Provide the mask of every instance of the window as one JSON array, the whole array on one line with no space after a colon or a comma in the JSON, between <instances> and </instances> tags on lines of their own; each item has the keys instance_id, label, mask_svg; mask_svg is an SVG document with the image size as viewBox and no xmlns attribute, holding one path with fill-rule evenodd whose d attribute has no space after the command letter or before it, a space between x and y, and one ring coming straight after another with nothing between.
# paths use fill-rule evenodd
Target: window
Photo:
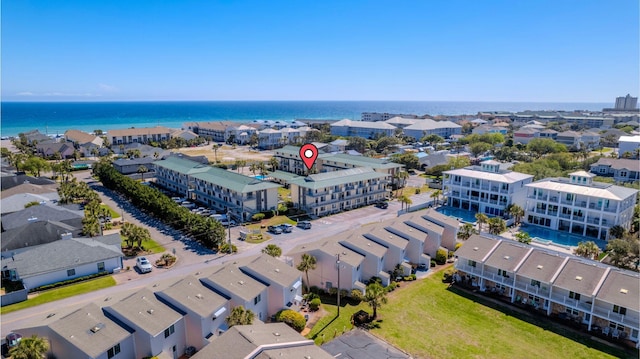
<instances>
[{"instance_id":1,"label":"window","mask_svg":"<svg viewBox=\"0 0 640 359\"><path fill-rule=\"evenodd\" d=\"M70 269L68 270L67 271L67 276L73 276L77 273L75 273L75 269Z\"/></svg>"},{"instance_id":2,"label":"window","mask_svg":"<svg viewBox=\"0 0 640 359\"><path fill-rule=\"evenodd\" d=\"M109 359L120 353L120 344L117 344L113 347L108 349L107 353Z\"/></svg>"},{"instance_id":3,"label":"window","mask_svg":"<svg viewBox=\"0 0 640 359\"><path fill-rule=\"evenodd\" d=\"M100 262L98 263L97 264L97 268L99 272L105 271L105 266L104 262Z\"/></svg>"},{"instance_id":4,"label":"window","mask_svg":"<svg viewBox=\"0 0 640 359\"><path fill-rule=\"evenodd\" d=\"M254 298L254 305L257 305L261 300L261 295L259 294L258 296Z\"/></svg>"},{"instance_id":5,"label":"window","mask_svg":"<svg viewBox=\"0 0 640 359\"><path fill-rule=\"evenodd\" d=\"M621 307L617 305L614 305L613 308L613 312L616 313L623 315L626 315L626 309L625 307Z\"/></svg>"},{"instance_id":6,"label":"window","mask_svg":"<svg viewBox=\"0 0 640 359\"><path fill-rule=\"evenodd\" d=\"M504 277L508 278L509 276L507 272L507 271L499 269L498 270L498 274L500 277L500 275Z\"/></svg>"},{"instance_id":7,"label":"window","mask_svg":"<svg viewBox=\"0 0 640 359\"><path fill-rule=\"evenodd\" d=\"M532 279L531 282L531 286L535 286L540 287L540 281Z\"/></svg>"},{"instance_id":8,"label":"window","mask_svg":"<svg viewBox=\"0 0 640 359\"><path fill-rule=\"evenodd\" d=\"M175 328L174 325L172 325L164 331L164 337L166 338L168 337L175 332Z\"/></svg>"},{"instance_id":9,"label":"window","mask_svg":"<svg viewBox=\"0 0 640 359\"><path fill-rule=\"evenodd\" d=\"M474 267L475 268L476 266L476 262L472 260L468 260L468 264L470 267Z\"/></svg>"},{"instance_id":10,"label":"window","mask_svg":"<svg viewBox=\"0 0 640 359\"><path fill-rule=\"evenodd\" d=\"M581 294L570 291L569 294L569 298L574 299L577 301L581 300L580 299L580 295Z\"/></svg>"}]
</instances>

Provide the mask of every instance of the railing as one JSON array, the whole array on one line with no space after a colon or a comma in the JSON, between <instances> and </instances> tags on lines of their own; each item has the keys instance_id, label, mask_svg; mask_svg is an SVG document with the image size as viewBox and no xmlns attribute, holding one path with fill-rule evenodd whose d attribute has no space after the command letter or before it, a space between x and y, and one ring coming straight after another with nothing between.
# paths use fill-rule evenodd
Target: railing
<instances>
[{"instance_id":1,"label":"railing","mask_svg":"<svg viewBox=\"0 0 640 359\"><path fill-rule=\"evenodd\" d=\"M558 212L559 211L550 211L549 210L548 215L553 216L557 216Z\"/></svg>"},{"instance_id":2,"label":"railing","mask_svg":"<svg viewBox=\"0 0 640 359\"><path fill-rule=\"evenodd\" d=\"M573 201L561 200L561 203L567 205L573 205Z\"/></svg>"},{"instance_id":3,"label":"railing","mask_svg":"<svg viewBox=\"0 0 640 359\"><path fill-rule=\"evenodd\" d=\"M472 188L476 189L480 189L480 185L476 184L472 184L471 187Z\"/></svg>"},{"instance_id":4,"label":"railing","mask_svg":"<svg viewBox=\"0 0 640 359\"><path fill-rule=\"evenodd\" d=\"M470 182L464 182L462 185L466 187L469 187L470 186Z\"/></svg>"},{"instance_id":5,"label":"railing","mask_svg":"<svg viewBox=\"0 0 640 359\"><path fill-rule=\"evenodd\" d=\"M545 214L547 212L543 209L537 208L536 209L535 213L541 214Z\"/></svg>"},{"instance_id":6,"label":"railing","mask_svg":"<svg viewBox=\"0 0 640 359\"><path fill-rule=\"evenodd\" d=\"M596 306L593 311L593 314L600 317L610 320L633 327L637 327L640 323L640 319L638 316L628 315L624 315L607 310L603 308Z\"/></svg>"},{"instance_id":7,"label":"railing","mask_svg":"<svg viewBox=\"0 0 640 359\"><path fill-rule=\"evenodd\" d=\"M553 295L551 299L551 300L555 302L583 310L588 311L592 310L591 309L591 304L586 302L581 302L581 301L569 298L563 295Z\"/></svg>"},{"instance_id":8,"label":"railing","mask_svg":"<svg viewBox=\"0 0 640 359\"><path fill-rule=\"evenodd\" d=\"M552 197L548 200L551 202L557 202L558 200L558 198L556 197Z\"/></svg>"},{"instance_id":9,"label":"railing","mask_svg":"<svg viewBox=\"0 0 640 359\"><path fill-rule=\"evenodd\" d=\"M544 288L544 289L539 286L533 286L529 284L521 282L516 282L515 285L516 288L519 289L526 291L532 294L534 294L538 296L548 298L549 296L549 292L548 288Z\"/></svg>"},{"instance_id":10,"label":"railing","mask_svg":"<svg viewBox=\"0 0 640 359\"><path fill-rule=\"evenodd\" d=\"M599 218L597 218L587 217L586 223L597 224L601 223L600 222Z\"/></svg>"},{"instance_id":11,"label":"railing","mask_svg":"<svg viewBox=\"0 0 640 359\"><path fill-rule=\"evenodd\" d=\"M583 208L586 208L587 207L587 203L585 202L579 202L581 203L576 202L575 205L575 206Z\"/></svg>"},{"instance_id":12,"label":"railing","mask_svg":"<svg viewBox=\"0 0 640 359\"><path fill-rule=\"evenodd\" d=\"M590 203L589 205L589 209L593 209L600 210L602 206L601 204L596 206L596 203Z\"/></svg>"},{"instance_id":13,"label":"railing","mask_svg":"<svg viewBox=\"0 0 640 359\"><path fill-rule=\"evenodd\" d=\"M584 216L578 216L574 215L573 217L573 221L576 221L583 222L585 218Z\"/></svg>"},{"instance_id":14,"label":"railing","mask_svg":"<svg viewBox=\"0 0 640 359\"><path fill-rule=\"evenodd\" d=\"M464 272L468 274L478 275L478 277L481 273L481 269L478 267L474 267L470 266L467 264L461 264L458 260L455 267L459 270Z\"/></svg>"},{"instance_id":15,"label":"railing","mask_svg":"<svg viewBox=\"0 0 640 359\"><path fill-rule=\"evenodd\" d=\"M603 211L611 213L616 213L616 207L611 208L607 207L603 209Z\"/></svg>"},{"instance_id":16,"label":"railing","mask_svg":"<svg viewBox=\"0 0 640 359\"><path fill-rule=\"evenodd\" d=\"M509 190L507 189L502 189L501 188L500 193L508 194L509 192Z\"/></svg>"},{"instance_id":17,"label":"railing","mask_svg":"<svg viewBox=\"0 0 640 359\"><path fill-rule=\"evenodd\" d=\"M560 213L559 216L561 218L570 219L571 217L571 215L569 214Z\"/></svg>"},{"instance_id":18,"label":"railing","mask_svg":"<svg viewBox=\"0 0 640 359\"><path fill-rule=\"evenodd\" d=\"M483 276L488 279L493 281L497 283L501 283L507 285L513 286L514 280L513 278L505 277L496 273L485 273Z\"/></svg>"},{"instance_id":19,"label":"railing","mask_svg":"<svg viewBox=\"0 0 640 359\"><path fill-rule=\"evenodd\" d=\"M470 197L472 201L473 200L478 201L479 199L479 197L477 196L472 196Z\"/></svg>"}]
</instances>

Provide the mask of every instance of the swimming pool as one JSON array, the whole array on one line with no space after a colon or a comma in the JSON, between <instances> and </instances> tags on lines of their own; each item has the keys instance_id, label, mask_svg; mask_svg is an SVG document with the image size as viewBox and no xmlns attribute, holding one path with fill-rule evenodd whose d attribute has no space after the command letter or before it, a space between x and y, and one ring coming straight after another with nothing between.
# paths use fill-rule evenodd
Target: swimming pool
<instances>
[{"instance_id":1,"label":"swimming pool","mask_svg":"<svg viewBox=\"0 0 640 359\"><path fill-rule=\"evenodd\" d=\"M606 246L607 242L606 241L594 238L577 235L550 229L540 227L532 225L524 225L520 227L520 231L528 233L533 238L538 238L542 240L541 242L550 241L556 244L567 246L577 246L579 242L586 241L593 241L603 250Z\"/></svg>"},{"instance_id":2,"label":"swimming pool","mask_svg":"<svg viewBox=\"0 0 640 359\"><path fill-rule=\"evenodd\" d=\"M450 207L447 206L437 207L436 211L448 216L453 217L467 223L475 224L476 220L475 216L476 212L471 211L458 208Z\"/></svg>"},{"instance_id":3,"label":"swimming pool","mask_svg":"<svg viewBox=\"0 0 640 359\"><path fill-rule=\"evenodd\" d=\"M257 175L253 177L259 180L263 180L267 179L267 176L265 175Z\"/></svg>"}]
</instances>

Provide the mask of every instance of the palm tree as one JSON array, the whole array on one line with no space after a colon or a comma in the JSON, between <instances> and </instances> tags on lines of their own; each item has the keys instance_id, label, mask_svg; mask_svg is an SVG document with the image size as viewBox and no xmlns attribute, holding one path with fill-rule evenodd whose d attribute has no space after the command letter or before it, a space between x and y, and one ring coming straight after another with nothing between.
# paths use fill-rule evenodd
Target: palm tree
<instances>
[{"instance_id":1,"label":"palm tree","mask_svg":"<svg viewBox=\"0 0 640 359\"><path fill-rule=\"evenodd\" d=\"M481 232L482 232L482 225L488 221L488 217L485 214L481 213L477 213L475 216L476 220L478 224L478 231Z\"/></svg>"},{"instance_id":2,"label":"palm tree","mask_svg":"<svg viewBox=\"0 0 640 359\"><path fill-rule=\"evenodd\" d=\"M471 223L464 223L459 232L458 233L458 238L464 240L465 240L469 239L471 235L476 234L477 234L477 232L474 227Z\"/></svg>"},{"instance_id":3,"label":"palm tree","mask_svg":"<svg viewBox=\"0 0 640 359\"><path fill-rule=\"evenodd\" d=\"M373 310L373 314L372 318L375 319L377 316L377 309L381 307L382 305L387 303L387 299L386 297L387 291L381 284L377 282L373 282L366 287L366 291L364 299Z\"/></svg>"},{"instance_id":4,"label":"palm tree","mask_svg":"<svg viewBox=\"0 0 640 359\"><path fill-rule=\"evenodd\" d=\"M610 236L615 239L619 239L623 237L626 231L625 228L619 225L615 225L610 228L609 231Z\"/></svg>"},{"instance_id":5,"label":"palm tree","mask_svg":"<svg viewBox=\"0 0 640 359\"><path fill-rule=\"evenodd\" d=\"M409 173L405 171L398 171L393 177L398 179L398 187L404 187L406 183L406 179L409 178Z\"/></svg>"},{"instance_id":6,"label":"palm tree","mask_svg":"<svg viewBox=\"0 0 640 359\"><path fill-rule=\"evenodd\" d=\"M262 249L262 253L264 253L276 258L281 256L282 252L282 249L276 245L274 244L269 244L264 248Z\"/></svg>"},{"instance_id":7,"label":"palm tree","mask_svg":"<svg viewBox=\"0 0 640 359\"><path fill-rule=\"evenodd\" d=\"M279 163L276 157L271 157L268 162L268 163L271 168L271 170L272 172L277 170L279 165Z\"/></svg>"},{"instance_id":8,"label":"palm tree","mask_svg":"<svg viewBox=\"0 0 640 359\"><path fill-rule=\"evenodd\" d=\"M252 172L255 177L256 174L256 170L257 172L259 168L257 164L257 163L253 162L249 167L249 170Z\"/></svg>"},{"instance_id":9,"label":"palm tree","mask_svg":"<svg viewBox=\"0 0 640 359\"><path fill-rule=\"evenodd\" d=\"M515 204L513 204L509 206L508 213L512 216L514 217L515 223L515 224L519 224L521 220L522 216L524 216L525 212L523 208Z\"/></svg>"},{"instance_id":10,"label":"palm tree","mask_svg":"<svg viewBox=\"0 0 640 359\"><path fill-rule=\"evenodd\" d=\"M401 209L404 210L406 206L406 211L408 211L412 202L412 201L407 195L403 195L398 198L398 199L401 203Z\"/></svg>"},{"instance_id":11,"label":"palm tree","mask_svg":"<svg viewBox=\"0 0 640 359\"><path fill-rule=\"evenodd\" d=\"M229 328L235 325L251 325L256 315L249 309L245 310L244 306L239 306L232 308L232 309L229 315L225 320Z\"/></svg>"},{"instance_id":12,"label":"palm tree","mask_svg":"<svg viewBox=\"0 0 640 359\"><path fill-rule=\"evenodd\" d=\"M143 165L142 165L138 167L137 172L137 173L141 174L141 179L143 183L144 181L144 173L147 173L149 171L147 167Z\"/></svg>"},{"instance_id":13,"label":"palm tree","mask_svg":"<svg viewBox=\"0 0 640 359\"><path fill-rule=\"evenodd\" d=\"M10 350L10 354L11 358L16 359L42 359L45 355L49 349L49 344L44 338L34 335L29 338L22 338L18 345Z\"/></svg>"},{"instance_id":14,"label":"palm tree","mask_svg":"<svg viewBox=\"0 0 640 359\"><path fill-rule=\"evenodd\" d=\"M434 203L436 207L437 206L439 202L439 198L442 193L442 191L440 190L436 190L431 193L430 198L434 199Z\"/></svg>"},{"instance_id":15,"label":"palm tree","mask_svg":"<svg viewBox=\"0 0 640 359\"><path fill-rule=\"evenodd\" d=\"M301 258L301 262L298 264L297 269L305 273L306 277L307 293L309 290L310 286L308 274L308 271L316 268L316 264L317 262L316 258L312 255L305 253L303 253Z\"/></svg>"},{"instance_id":16,"label":"palm tree","mask_svg":"<svg viewBox=\"0 0 640 359\"><path fill-rule=\"evenodd\" d=\"M494 235L498 235L506 230L506 222L502 219L498 217L493 217L489 219L488 218L489 229L489 233Z\"/></svg>"},{"instance_id":17,"label":"palm tree","mask_svg":"<svg viewBox=\"0 0 640 359\"><path fill-rule=\"evenodd\" d=\"M217 152L220 146L220 145L216 143L212 145L212 148L214 152L214 157L215 163L218 163Z\"/></svg>"},{"instance_id":18,"label":"palm tree","mask_svg":"<svg viewBox=\"0 0 640 359\"><path fill-rule=\"evenodd\" d=\"M246 166L246 160L236 160L235 163L236 168L239 174L242 167Z\"/></svg>"},{"instance_id":19,"label":"palm tree","mask_svg":"<svg viewBox=\"0 0 640 359\"><path fill-rule=\"evenodd\" d=\"M590 259L594 259L598 257L600 253L600 249L595 242L591 241L587 241L585 242L579 242L577 248L574 250L574 254L582 257Z\"/></svg>"},{"instance_id":20,"label":"palm tree","mask_svg":"<svg viewBox=\"0 0 640 359\"><path fill-rule=\"evenodd\" d=\"M530 235L526 232L520 231L515 234L515 237L519 242L527 244L530 244L531 240L532 240Z\"/></svg>"}]
</instances>

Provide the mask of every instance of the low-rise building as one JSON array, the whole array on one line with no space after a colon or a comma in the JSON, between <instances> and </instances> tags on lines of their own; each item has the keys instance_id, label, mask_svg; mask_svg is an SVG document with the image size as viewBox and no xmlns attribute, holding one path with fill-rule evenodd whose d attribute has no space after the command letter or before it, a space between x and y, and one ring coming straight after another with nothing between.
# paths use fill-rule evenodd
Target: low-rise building
<instances>
[{"instance_id":1,"label":"low-rise building","mask_svg":"<svg viewBox=\"0 0 640 359\"><path fill-rule=\"evenodd\" d=\"M161 301L184 315L185 326L186 330L186 345L195 347L198 351L208 343L210 338L219 335L225 331L228 327L225 320L228 315L230 310L228 300L219 294L205 287L196 277L190 275L181 279L167 288L155 293Z\"/></svg>"},{"instance_id":2,"label":"low-rise building","mask_svg":"<svg viewBox=\"0 0 640 359\"><path fill-rule=\"evenodd\" d=\"M189 122L184 124L182 127L193 132L197 134L202 137L207 138L215 142L222 142L226 141L227 137L226 138L227 128L229 127L238 125L238 123L230 121L213 121L209 122Z\"/></svg>"},{"instance_id":3,"label":"low-rise building","mask_svg":"<svg viewBox=\"0 0 640 359\"><path fill-rule=\"evenodd\" d=\"M66 131L64 135L66 141L72 142L76 146L80 146L84 144L88 144L90 143L98 147L102 147L105 141L101 137L81 131L72 129Z\"/></svg>"},{"instance_id":4,"label":"low-rise building","mask_svg":"<svg viewBox=\"0 0 640 359\"><path fill-rule=\"evenodd\" d=\"M278 196L277 189L280 185L222 169L205 165L179 157L170 157L163 160L155 162L156 170L156 183L161 186L188 198L220 211L228 211L233 218L240 221L249 220L254 214L264 211L276 209Z\"/></svg>"},{"instance_id":5,"label":"low-rise building","mask_svg":"<svg viewBox=\"0 0 640 359\"><path fill-rule=\"evenodd\" d=\"M373 139L379 136L392 136L397 128L396 127L383 122L352 121L348 119L344 119L339 121L335 122L330 125L331 129L331 134L336 136L353 137L360 137L368 139Z\"/></svg>"},{"instance_id":6,"label":"low-rise building","mask_svg":"<svg viewBox=\"0 0 640 359\"><path fill-rule=\"evenodd\" d=\"M613 226L620 225L626 229L630 227L638 191L634 189L593 181L594 175L581 170L570 174L570 178L549 178L526 184L526 201L524 222L548 228L562 232L567 232L588 237L605 240L609 239L609 229Z\"/></svg>"},{"instance_id":7,"label":"low-rise building","mask_svg":"<svg viewBox=\"0 0 640 359\"><path fill-rule=\"evenodd\" d=\"M50 158L58 154L60 155L60 158L64 159L69 158L74 156L75 149L72 142L60 142L45 141L36 144L36 149L37 153L46 158Z\"/></svg>"},{"instance_id":8,"label":"low-rise building","mask_svg":"<svg viewBox=\"0 0 640 359\"><path fill-rule=\"evenodd\" d=\"M130 159L124 158L116 160L112 162L112 166L121 174L126 175L137 173L141 166L144 166L147 170L147 172L155 171L155 167L154 163L157 159L150 157L142 157L140 158L134 158Z\"/></svg>"},{"instance_id":9,"label":"low-rise building","mask_svg":"<svg viewBox=\"0 0 640 359\"><path fill-rule=\"evenodd\" d=\"M640 304L637 299L640 294L640 278L638 274L570 255L541 248L529 246L512 241L473 235L456 253L457 282L476 287L481 291L494 293L513 303L526 306L543 314L572 321L586 326L588 330L600 330L610 334L615 338L627 338L637 343L640 329Z\"/></svg>"},{"instance_id":10,"label":"low-rise building","mask_svg":"<svg viewBox=\"0 0 640 359\"><path fill-rule=\"evenodd\" d=\"M506 208L513 203L524 203L524 196L526 192L525 186L533 180L533 176L517 172L500 169L500 162L490 160L481 162L480 166L471 166L444 172L444 195L447 199L449 206L486 214L486 215L502 217L506 215Z\"/></svg>"},{"instance_id":11,"label":"low-rise building","mask_svg":"<svg viewBox=\"0 0 640 359\"><path fill-rule=\"evenodd\" d=\"M150 289L144 288L109 306L103 308L107 316L132 329L135 343L135 357L139 358L164 355L163 356L176 358L185 352L186 346L185 324L184 317L179 313L158 300Z\"/></svg>"},{"instance_id":12,"label":"low-rise building","mask_svg":"<svg viewBox=\"0 0 640 359\"><path fill-rule=\"evenodd\" d=\"M618 142L618 153L619 157L640 158L640 135L636 135L634 136L620 136Z\"/></svg>"},{"instance_id":13,"label":"low-rise building","mask_svg":"<svg viewBox=\"0 0 640 359\"><path fill-rule=\"evenodd\" d=\"M403 131L404 135L419 140L424 137L430 135L435 134L445 139L449 138L453 135L461 134L462 126L459 125L451 121L437 121L429 119L425 119L423 120L419 120L415 123L404 128Z\"/></svg>"},{"instance_id":14,"label":"low-rise building","mask_svg":"<svg viewBox=\"0 0 640 359\"><path fill-rule=\"evenodd\" d=\"M634 182L640 180L640 161L631 159L600 158L598 161L590 166L590 172L598 176L607 177L613 177L616 182Z\"/></svg>"},{"instance_id":15,"label":"low-rise building","mask_svg":"<svg viewBox=\"0 0 640 359\"><path fill-rule=\"evenodd\" d=\"M171 138L171 130L162 126L156 126L158 127L139 128L117 129L108 131L108 137L110 140L112 146L116 145L134 143L139 143L146 144L144 143L166 141Z\"/></svg>"},{"instance_id":16,"label":"low-rise building","mask_svg":"<svg viewBox=\"0 0 640 359\"><path fill-rule=\"evenodd\" d=\"M388 194L386 175L379 173L368 167L351 169L315 174L304 177L295 178L290 181L291 196L294 206L316 216L322 216L368 205L384 199Z\"/></svg>"}]
</instances>

